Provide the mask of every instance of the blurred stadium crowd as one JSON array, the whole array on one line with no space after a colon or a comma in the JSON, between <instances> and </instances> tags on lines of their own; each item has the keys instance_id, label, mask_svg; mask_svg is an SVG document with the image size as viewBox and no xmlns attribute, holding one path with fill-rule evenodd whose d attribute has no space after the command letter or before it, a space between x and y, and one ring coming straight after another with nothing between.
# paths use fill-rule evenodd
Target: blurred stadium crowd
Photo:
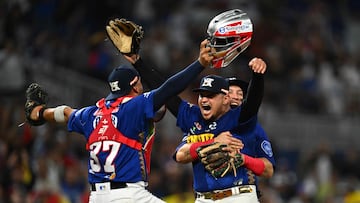
<instances>
[{"instance_id":1,"label":"blurred stadium crowd","mask_svg":"<svg viewBox=\"0 0 360 203\"><path fill-rule=\"evenodd\" d=\"M32 128L27 125L17 127L24 119L23 109L25 88L40 73L29 66L38 61L45 61L53 67L47 70L51 74L58 66L104 82L109 71L124 61L105 38L104 27L109 19L115 17L124 17L143 25L146 34L141 51L142 56L162 70L165 75L170 75L180 70L196 58L199 42L205 37L208 21L215 15L227 9L240 8L247 12L254 24L254 35L251 46L227 68L216 72L228 76L236 75L246 80L249 76L246 62L255 55L264 58L268 65L262 110L283 115L290 113L339 119L359 120L360 113L360 2L356 0L335 0L330 2L322 0L277 0L273 1L259 0L215 0L211 1L191 0L178 1L144 0L125 1L109 0L104 1L88 0L1 0L0 5L0 105L0 203L31 203L78 203L87 202L88 194L85 142L81 136L69 134L62 126L48 125ZM277 156L277 152L286 151L273 145L277 164L273 179L261 181L262 202L281 203L351 203L360 202L360 156L357 142L342 150L336 148L336 140L329 140L303 153L296 149L288 149L289 158ZM175 126L175 119L168 114L159 125L152 161L152 169L149 190L169 202L193 202L191 166L175 164L171 156L182 135ZM194 103L196 98L190 88L181 95ZM94 103L85 97L73 104L80 107ZM275 135L269 134L270 139L276 144ZM217 73L213 70L206 70L203 74ZM52 93L61 97L62 92L56 91ZM352 132L354 137L359 136L359 131ZM319 132L315 136L324 136ZM67 103L66 99L58 102ZM94 95L99 98L105 95ZM79 80L84 84L88 81Z\"/></svg>"}]
</instances>

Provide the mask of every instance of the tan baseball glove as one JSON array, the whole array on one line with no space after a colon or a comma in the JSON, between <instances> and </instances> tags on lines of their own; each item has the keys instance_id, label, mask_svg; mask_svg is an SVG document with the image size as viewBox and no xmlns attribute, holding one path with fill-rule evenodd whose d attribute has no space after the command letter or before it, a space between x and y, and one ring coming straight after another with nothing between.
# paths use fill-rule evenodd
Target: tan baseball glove
<instances>
[{"instance_id":1,"label":"tan baseball glove","mask_svg":"<svg viewBox=\"0 0 360 203\"><path fill-rule=\"evenodd\" d=\"M139 52L140 48L140 43L143 38L144 34L144 32L141 26L131 21L121 18L122 19L118 19L110 20L107 26L106 25L106 30L108 37L113 44L119 51L120 53L125 54L136 54Z\"/></svg>"}]
</instances>

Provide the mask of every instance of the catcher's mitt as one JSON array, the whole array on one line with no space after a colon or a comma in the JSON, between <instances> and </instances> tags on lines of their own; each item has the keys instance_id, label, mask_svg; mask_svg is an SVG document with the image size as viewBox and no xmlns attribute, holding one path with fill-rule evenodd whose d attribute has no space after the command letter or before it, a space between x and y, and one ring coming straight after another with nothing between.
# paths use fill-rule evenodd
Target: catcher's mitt
<instances>
[{"instance_id":1,"label":"catcher's mitt","mask_svg":"<svg viewBox=\"0 0 360 203\"><path fill-rule=\"evenodd\" d=\"M214 177L217 178L222 177L228 173L232 171L236 177L236 169L242 165L243 165L243 160L241 154L231 155L229 151L223 149L227 147L227 144L223 144L216 142L206 145L200 147L196 150L200 160L204 165L205 169Z\"/></svg>"},{"instance_id":2,"label":"catcher's mitt","mask_svg":"<svg viewBox=\"0 0 360 203\"><path fill-rule=\"evenodd\" d=\"M110 20L108 25L106 27L106 31L108 36L110 40L119 51L120 53L125 54L137 54L139 51L140 47L140 43L143 38L144 34L143 27L138 25L131 21L121 18L122 19L118 19Z\"/></svg>"},{"instance_id":3,"label":"catcher's mitt","mask_svg":"<svg viewBox=\"0 0 360 203\"><path fill-rule=\"evenodd\" d=\"M30 84L26 91L25 116L26 120L30 125L37 126L44 124L46 122L42 115L42 114L46 107L46 105L48 101L48 95L46 91L42 89L40 85L36 83L31 83L33 84ZM39 118L38 120L34 120L30 117L32 110L37 106L43 106L43 107L39 113Z\"/></svg>"}]
</instances>

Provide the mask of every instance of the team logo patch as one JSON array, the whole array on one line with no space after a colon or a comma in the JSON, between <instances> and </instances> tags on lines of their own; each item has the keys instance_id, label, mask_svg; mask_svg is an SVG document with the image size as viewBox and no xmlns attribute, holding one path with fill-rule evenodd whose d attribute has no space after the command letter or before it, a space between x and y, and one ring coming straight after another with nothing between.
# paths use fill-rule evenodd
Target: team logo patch
<instances>
[{"instance_id":1,"label":"team logo patch","mask_svg":"<svg viewBox=\"0 0 360 203\"><path fill-rule=\"evenodd\" d=\"M119 82L120 81L116 81L108 83L110 84L111 90L113 92L121 90L121 89L118 84Z\"/></svg>"},{"instance_id":2,"label":"team logo patch","mask_svg":"<svg viewBox=\"0 0 360 203\"><path fill-rule=\"evenodd\" d=\"M197 129L200 130L202 129L202 127L200 123L199 122L195 122L194 124Z\"/></svg>"},{"instance_id":3,"label":"team logo patch","mask_svg":"<svg viewBox=\"0 0 360 203\"><path fill-rule=\"evenodd\" d=\"M222 34L226 32L226 28L225 27L221 27L220 29L219 27L219 31L218 29L219 33L223 33Z\"/></svg>"},{"instance_id":4,"label":"team logo patch","mask_svg":"<svg viewBox=\"0 0 360 203\"><path fill-rule=\"evenodd\" d=\"M215 80L211 78L204 78L204 80L201 86L204 87L212 87L212 82Z\"/></svg>"},{"instance_id":5,"label":"team logo patch","mask_svg":"<svg viewBox=\"0 0 360 203\"><path fill-rule=\"evenodd\" d=\"M99 123L101 119L101 116L96 116L94 120L93 121L93 128L95 129L96 127ZM118 118L114 115L111 115L112 122L115 127L116 127L118 122Z\"/></svg>"},{"instance_id":6,"label":"team logo patch","mask_svg":"<svg viewBox=\"0 0 360 203\"><path fill-rule=\"evenodd\" d=\"M274 156L273 155L272 148L270 142L266 140L265 140L261 143L261 147L264 152L270 157Z\"/></svg>"}]
</instances>

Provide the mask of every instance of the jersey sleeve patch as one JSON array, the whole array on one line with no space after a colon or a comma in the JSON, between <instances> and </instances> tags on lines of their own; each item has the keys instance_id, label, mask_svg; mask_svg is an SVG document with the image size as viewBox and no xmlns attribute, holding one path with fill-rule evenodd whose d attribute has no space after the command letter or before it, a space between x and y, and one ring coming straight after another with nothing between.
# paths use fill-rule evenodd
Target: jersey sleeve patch
<instances>
[{"instance_id":1,"label":"jersey sleeve patch","mask_svg":"<svg viewBox=\"0 0 360 203\"><path fill-rule=\"evenodd\" d=\"M270 157L274 156L273 155L272 148L270 142L266 140L265 140L261 143L261 147L264 152Z\"/></svg>"}]
</instances>

